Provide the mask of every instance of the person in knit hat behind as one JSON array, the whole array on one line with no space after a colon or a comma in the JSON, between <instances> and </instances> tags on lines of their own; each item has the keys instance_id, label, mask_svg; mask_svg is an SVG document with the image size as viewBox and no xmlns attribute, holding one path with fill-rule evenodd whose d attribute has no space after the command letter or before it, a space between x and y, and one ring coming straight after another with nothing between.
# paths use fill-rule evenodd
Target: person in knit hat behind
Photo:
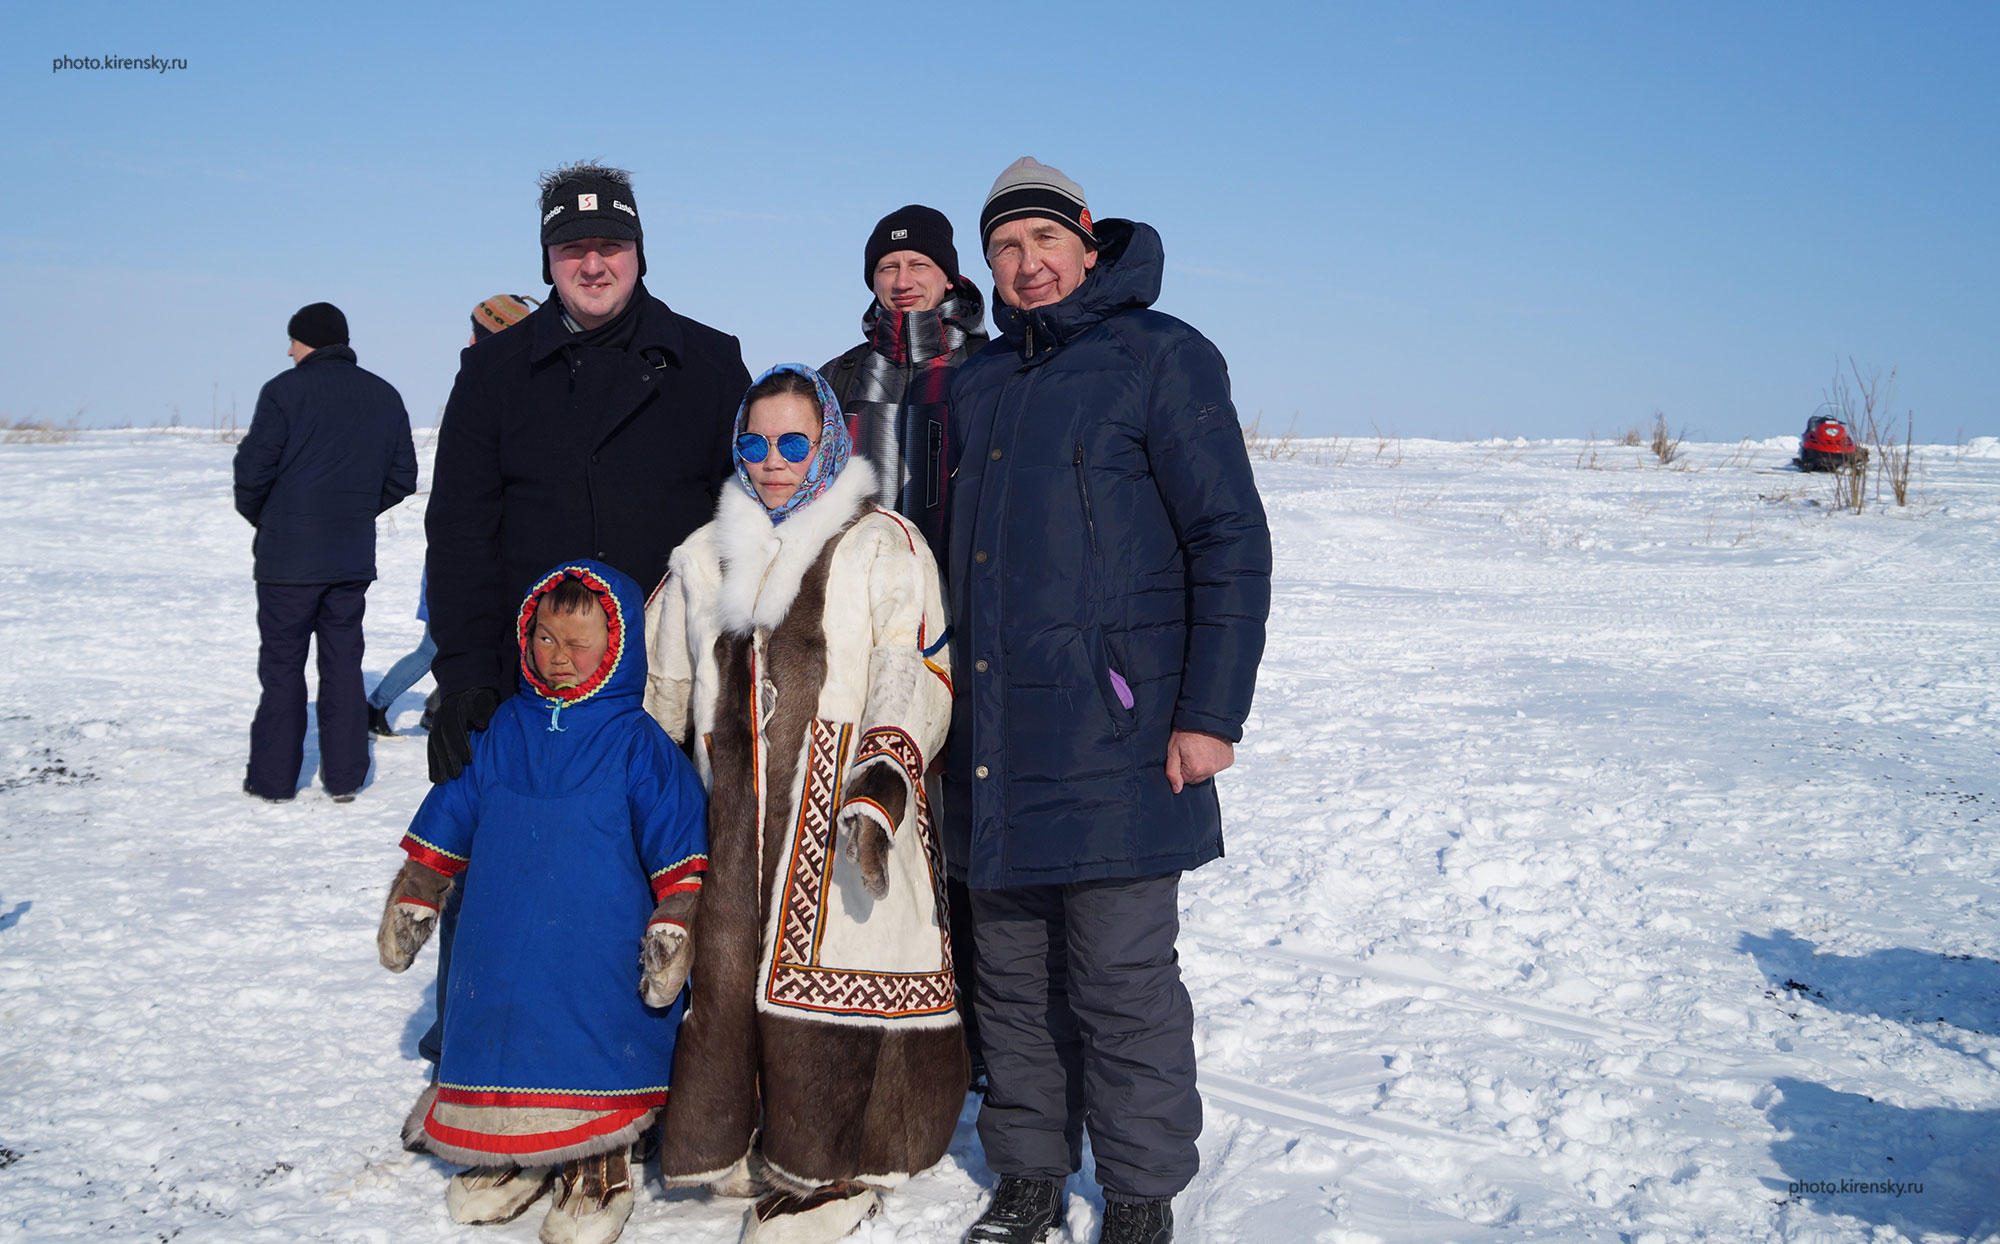
<instances>
[{"instance_id":1,"label":"person in knit hat behind","mask_svg":"<svg viewBox=\"0 0 2000 1244\"><path fill-rule=\"evenodd\" d=\"M480 340L521 322L541 301L524 295L510 294L498 294L479 303L471 312L472 332L467 345L476 345Z\"/></svg>"},{"instance_id":2,"label":"person in knit hat behind","mask_svg":"<svg viewBox=\"0 0 2000 1244\"><path fill-rule=\"evenodd\" d=\"M398 737L388 714L398 698L428 672L437 649L429 625L426 584L420 579L419 606L415 616L426 625L417 647L396 662L368 696L370 733L382 738ZM471 312L472 332L467 345L519 322L540 302L522 295L500 294L480 302ZM428 734L436 706L435 691L426 703L419 727Z\"/></svg>"},{"instance_id":3,"label":"person in knit hat behind","mask_svg":"<svg viewBox=\"0 0 2000 1244\"><path fill-rule=\"evenodd\" d=\"M987 1209L964 1238L971 1244L1033 1244L1063 1221L1065 1179L1079 1169L1086 1126L1106 1204L1100 1244L1165 1244L1172 1239L1172 1200L1196 1174L1201 1123L1189 998L1176 966L1179 875L1221 854L1221 816L1213 776L1230 765L1251 701L1269 604L1270 538L1219 351L1189 324L1153 310L1165 266L1159 233L1141 222L1093 217L1081 186L1059 171L1024 157L1000 173L980 213L981 240L995 283L997 341L958 370L950 401L964 449L953 484L946 563L957 688L943 781L946 866L969 884L978 972L977 1009L990 1086L977 1123L987 1163L1002 1178Z\"/></svg>"},{"instance_id":4,"label":"person in knit hat behind","mask_svg":"<svg viewBox=\"0 0 2000 1244\"><path fill-rule=\"evenodd\" d=\"M864 282L873 296L862 318L865 340L822 367L848 419L857 454L869 461L877 473L877 502L914 520L935 548L941 550L955 437L951 424L949 390L957 366L986 345L983 301L975 284L961 276L950 221L934 208L908 204L879 220L864 247Z\"/></svg>"}]
</instances>

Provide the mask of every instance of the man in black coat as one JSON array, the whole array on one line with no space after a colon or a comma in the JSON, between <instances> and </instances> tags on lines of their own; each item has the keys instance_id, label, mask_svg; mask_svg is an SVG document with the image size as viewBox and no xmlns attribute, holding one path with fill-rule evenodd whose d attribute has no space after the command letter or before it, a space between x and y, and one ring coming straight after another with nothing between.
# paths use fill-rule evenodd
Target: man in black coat
<instances>
[{"instance_id":1,"label":"man in black coat","mask_svg":"<svg viewBox=\"0 0 2000 1244\"><path fill-rule=\"evenodd\" d=\"M594 164L575 164L544 176L541 197L543 274L555 293L515 327L466 348L441 424L427 524L430 622L438 650L431 669L442 695L429 742L432 781L450 781L471 756L470 736L516 688L518 659L513 612L535 576L565 558L590 557L606 562L651 589L663 578L672 549L712 516L722 482L732 472L731 437L736 410L750 382L736 339L676 313L646 290L642 230L628 173Z\"/></svg>"},{"instance_id":2,"label":"man in black coat","mask_svg":"<svg viewBox=\"0 0 2000 1244\"><path fill-rule=\"evenodd\" d=\"M989 1208L966 1237L971 1244L1033 1244L1062 1220L1064 1180L1079 1168L1086 1125L1106 1206L1102 1244L1164 1244L1172 1238L1172 1200L1196 1174L1200 1122L1190 1001L1176 966L1180 874L1221 854L1221 813L1212 777L1230 765L1249 710L1269 606L1270 537L1219 351L1187 323L1153 310L1165 265L1158 232L1136 220L1092 220L1080 187L1057 171L1025 158L1001 173L981 213L982 242L995 279L997 341L959 368L951 398L965 447L953 485L947 556L956 692L944 777L944 848L950 870L968 878L977 956L979 1018L990 1084L977 1124L988 1165L1002 1177Z\"/></svg>"},{"instance_id":3,"label":"man in black coat","mask_svg":"<svg viewBox=\"0 0 2000 1244\"><path fill-rule=\"evenodd\" d=\"M309 642L317 640L319 680L317 707L322 783L335 801L346 802L362 784L368 771L367 706L362 683L363 619L367 586L375 577L375 518L415 490L416 464L408 416L395 388L357 365L343 313L329 303L302 307L288 325L294 369L273 379L261 389L251 426L234 453L235 508L257 529L253 544L258 598L260 702L253 723L245 791L271 802L288 801L297 793L306 724L305 663Z\"/></svg>"}]
</instances>

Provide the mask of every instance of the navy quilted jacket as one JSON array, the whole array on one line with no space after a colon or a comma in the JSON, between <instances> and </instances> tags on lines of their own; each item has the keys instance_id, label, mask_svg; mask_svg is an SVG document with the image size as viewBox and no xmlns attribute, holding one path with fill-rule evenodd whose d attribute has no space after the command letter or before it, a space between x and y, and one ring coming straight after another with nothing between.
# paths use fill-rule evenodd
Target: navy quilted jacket
<instances>
[{"instance_id":1,"label":"navy quilted jacket","mask_svg":"<svg viewBox=\"0 0 2000 1244\"><path fill-rule=\"evenodd\" d=\"M1143 223L1106 219L1097 267L1066 300L1024 313L994 300L1001 339L960 367L951 403L963 430L963 454L953 485L948 553L956 698L945 775L945 842L950 868L977 889L1143 876L1196 867L1221 853L1220 810L1212 780L1173 794L1163 771L1169 731L1181 728L1238 740L1251 703L1269 604L1270 540L1220 353L1187 323L1149 309L1159 293L1164 258L1158 234Z\"/></svg>"}]
</instances>

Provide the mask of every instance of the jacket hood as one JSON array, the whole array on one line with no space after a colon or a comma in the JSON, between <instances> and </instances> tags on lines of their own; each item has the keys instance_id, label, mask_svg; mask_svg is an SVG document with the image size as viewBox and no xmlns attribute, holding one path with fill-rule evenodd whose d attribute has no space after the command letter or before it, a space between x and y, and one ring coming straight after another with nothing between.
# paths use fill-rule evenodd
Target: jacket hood
<instances>
[{"instance_id":1,"label":"jacket hood","mask_svg":"<svg viewBox=\"0 0 2000 1244\"><path fill-rule=\"evenodd\" d=\"M1060 302L1025 311L1004 303L996 287L992 315L1002 337L1016 350L1026 352L1064 343L1120 311L1150 307L1160 295L1164 265L1163 245L1155 228L1140 222L1113 218L1097 221L1093 229L1100 242L1097 262L1082 283Z\"/></svg>"},{"instance_id":2,"label":"jacket hood","mask_svg":"<svg viewBox=\"0 0 2000 1244\"><path fill-rule=\"evenodd\" d=\"M597 561L581 559L561 564L537 579L522 601L516 623L521 693L551 704L560 704L565 710L584 703L629 699L639 700L646 682L646 662L643 638L644 597L636 583L620 571ZM576 579L595 593L606 614L609 643L603 663L592 676L576 687L557 689L547 687L533 670L528 653L529 630L541 599L567 579Z\"/></svg>"}]
</instances>

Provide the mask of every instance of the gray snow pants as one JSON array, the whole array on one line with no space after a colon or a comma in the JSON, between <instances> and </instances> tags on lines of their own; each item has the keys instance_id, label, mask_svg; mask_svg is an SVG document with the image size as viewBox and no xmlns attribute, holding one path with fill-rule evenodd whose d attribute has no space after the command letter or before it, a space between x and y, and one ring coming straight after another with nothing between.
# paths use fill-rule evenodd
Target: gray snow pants
<instances>
[{"instance_id":1,"label":"gray snow pants","mask_svg":"<svg viewBox=\"0 0 2000 1244\"><path fill-rule=\"evenodd\" d=\"M970 891L977 962L976 1004L990 1085L977 1125L989 1167L1000 1175L1062 1180L1080 1168L1083 1128L1089 1129L1098 1182L1112 1199L1167 1199L1184 1189L1197 1171L1201 1103L1196 1084L1192 1005L1179 973L1176 949L1179 872L1148 878Z\"/></svg>"}]
</instances>

